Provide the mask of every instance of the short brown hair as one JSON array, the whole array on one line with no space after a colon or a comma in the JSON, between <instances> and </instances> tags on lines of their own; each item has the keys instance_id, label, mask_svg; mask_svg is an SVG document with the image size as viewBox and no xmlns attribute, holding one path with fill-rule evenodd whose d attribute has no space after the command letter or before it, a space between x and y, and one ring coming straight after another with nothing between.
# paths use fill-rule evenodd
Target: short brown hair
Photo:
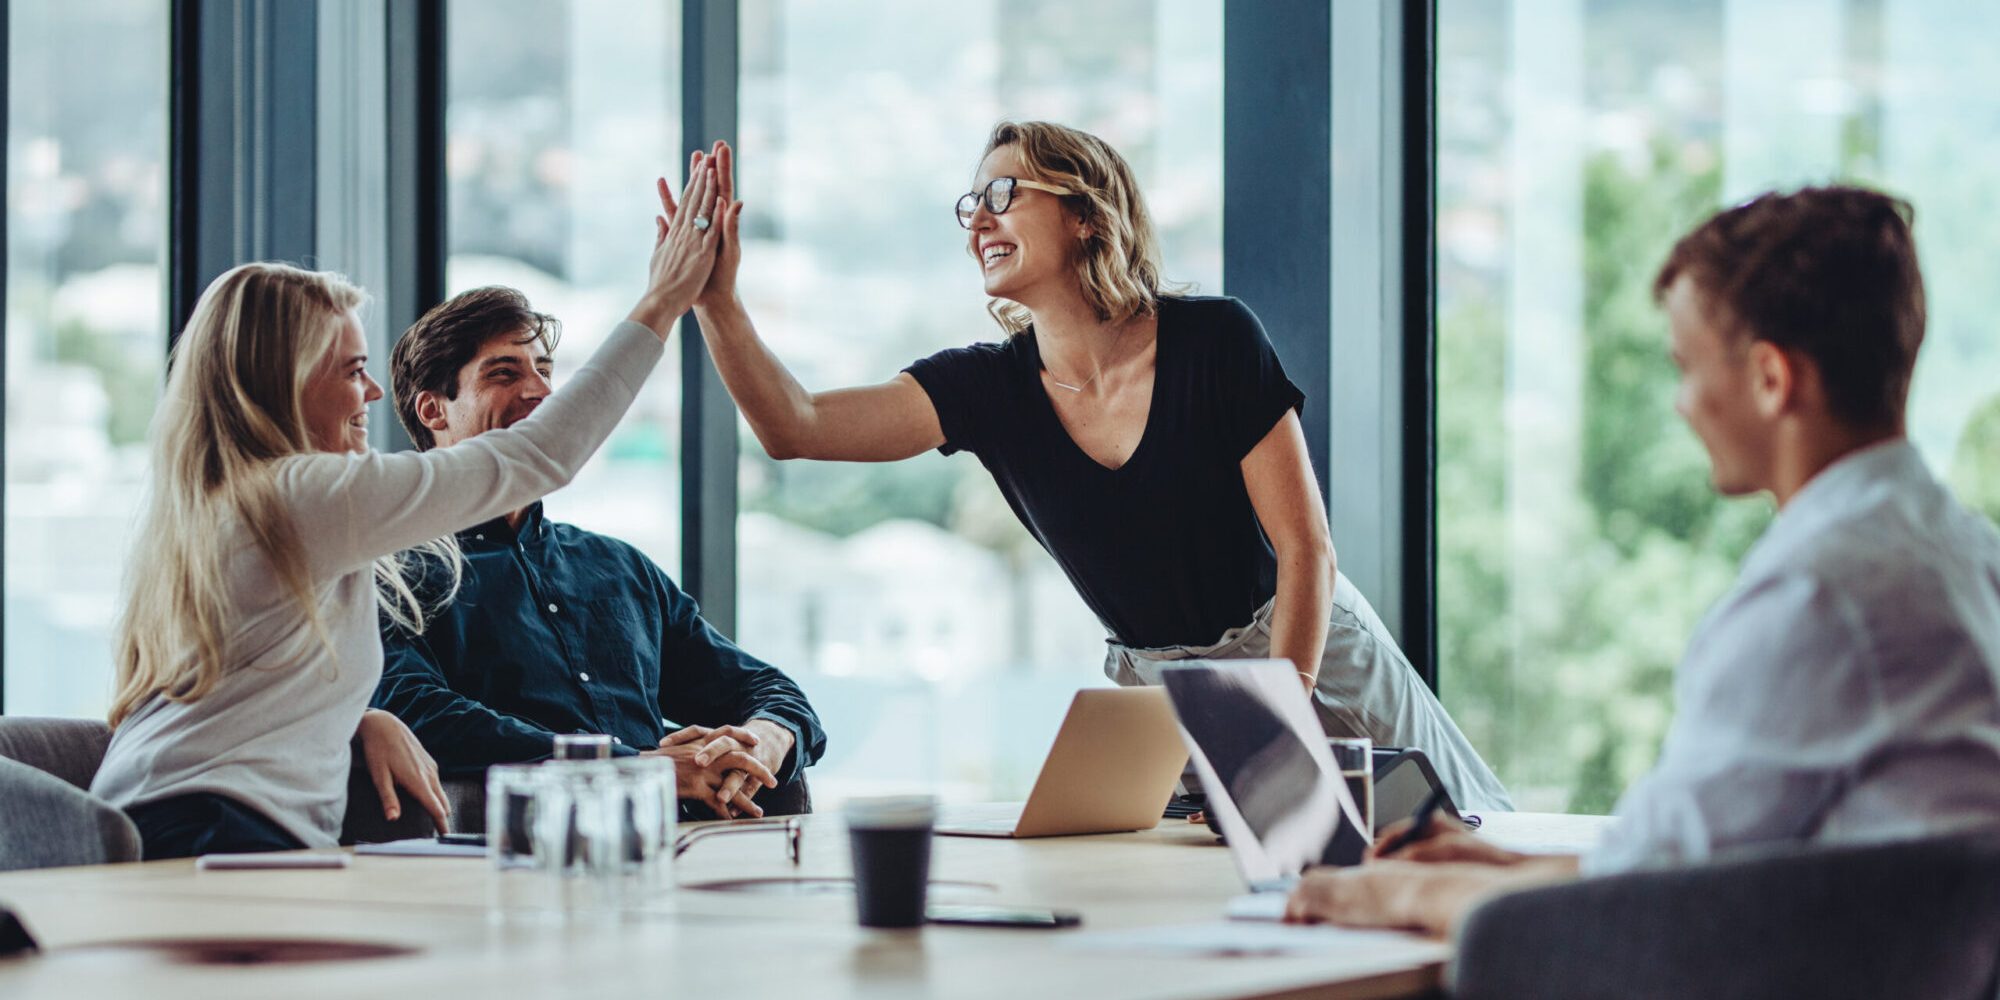
<instances>
[{"instance_id":1,"label":"short brown hair","mask_svg":"<svg viewBox=\"0 0 2000 1000\"><path fill-rule=\"evenodd\" d=\"M503 286L489 286L466 291L429 310L400 337L391 355L392 392L397 416L419 451L435 446L434 434L416 416L416 396L425 390L455 400L461 372L486 342L498 336L516 332L520 344L539 342L544 350L552 354L560 336L560 324L553 316L533 310L523 292Z\"/></svg>"},{"instance_id":2,"label":"short brown hair","mask_svg":"<svg viewBox=\"0 0 2000 1000\"><path fill-rule=\"evenodd\" d=\"M1688 277L1717 318L1756 339L1805 354L1819 370L1833 415L1856 428L1885 428L1902 424L1914 365L1926 322L1925 296L1911 229L1914 210L1903 200L1856 186L1809 187L1790 194L1768 193L1712 216L1675 245L1654 281L1654 297L1661 300L1680 277Z\"/></svg>"}]
</instances>

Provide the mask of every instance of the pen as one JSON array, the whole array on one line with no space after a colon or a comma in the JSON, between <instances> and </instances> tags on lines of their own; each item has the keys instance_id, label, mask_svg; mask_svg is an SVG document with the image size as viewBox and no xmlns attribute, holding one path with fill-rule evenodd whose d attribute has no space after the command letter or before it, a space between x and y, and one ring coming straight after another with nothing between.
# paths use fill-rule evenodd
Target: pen
<instances>
[{"instance_id":1,"label":"pen","mask_svg":"<svg viewBox=\"0 0 2000 1000\"><path fill-rule=\"evenodd\" d=\"M1442 787L1434 789L1413 814L1411 824L1406 830L1387 841L1376 853L1376 857L1386 857L1408 846L1420 838L1426 833L1437 810L1444 800L1444 791Z\"/></svg>"}]
</instances>

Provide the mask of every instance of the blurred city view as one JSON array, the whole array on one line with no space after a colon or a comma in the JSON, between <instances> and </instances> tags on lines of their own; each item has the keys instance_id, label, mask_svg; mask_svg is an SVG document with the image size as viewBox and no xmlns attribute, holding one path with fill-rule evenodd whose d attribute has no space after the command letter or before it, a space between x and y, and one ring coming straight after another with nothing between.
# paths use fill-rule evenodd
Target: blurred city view
<instances>
[{"instance_id":1,"label":"blurred city view","mask_svg":"<svg viewBox=\"0 0 2000 1000\"><path fill-rule=\"evenodd\" d=\"M32 1L8 3L6 177L4 655L7 710L15 714L102 716L110 700L110 630L116 613L117 588L144 477L146 431L166 368L165 286L168 4L157 0Z\"/></svg>"},{"instance_id":2,"label":"blurred city view","mask_svg":"<svg viewBox=\"0 0 2000 1000\"><path fill-rule=\"evenodd\" d=\"M1911 430L1934 469L1988 515L2000 517L2000 346L1986 324L1997 313L2000 96L1984 57L2000 43L2000 8L1975 0L1440 0L1438 51L1438 600L1441 696L1526 808L1601 812L1654 757L1671 710L1671 670L1689 633L1771 515L1768 501L1716 499L1699 445L1672 412L1674 375L1649 283L1672 238L1711 210L1770 187L1852 178L1912 199L1932 305ZM1097 132L1132 160L1165 243L1166 276L1209 294L1222 289L1222 0L967 0L743 0L740 25L739 185L747 207L741 292L765 339L809 389L878 382L936 350L998 337L950 205L968 188L988 130L1001 118L1048 118ZM168 4L162 0L17 0L8 6L5 592L6 709L16 714L101 715L109 699L109 632L144 468L144 436L163 371ZM821 800L920 788L962 799L1022 798L1074 689L1102 683L1103 630L968 454L874 466L770 461L745 428L739 453L737 640L797 677L825 719L832 745L812 777ZM565 322L557 375L581 362L639 294L654 212L652 178L681 176L679 9L653 0L452 0L448 9L448 291L507 283ZM548 505L551 516L629 540L679 576L680 364L672 350L608 447Z\"/></svg>"}]
</instances>

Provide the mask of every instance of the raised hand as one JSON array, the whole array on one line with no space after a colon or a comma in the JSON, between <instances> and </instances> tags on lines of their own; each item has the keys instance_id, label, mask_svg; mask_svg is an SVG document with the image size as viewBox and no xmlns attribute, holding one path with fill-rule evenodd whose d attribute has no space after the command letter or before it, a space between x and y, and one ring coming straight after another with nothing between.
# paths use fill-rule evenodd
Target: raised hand
<instances>
[{"instance_id":1,"label":"raised hand","mask_svg":"<svg viewBox=\"0 0 2000 1000\"><path fill-rule=\"evenodd\" d=\"M722 230L714 216L718 205L716 172L704 154L696 153L691 161L690 179L680 202L691 211L677 213L671 223L665 215L656 216L656 241L649 267L648 289L628 318L649 327L664 340L674 321L692 305L713 271ZM664 189L663 178L658 183Z\"/></svg>"},{"instance_id":2,"label":"raised hand","mask_svg":"<svg viewBox=\"0 0 2000 1000\"><path fill-rule=\"evenodd\" d=\"M741 260L740 221L743 203L734 199L733 172L733 149L725 142L717 141L707 158L715 170L717 189L715 225L721 230L717 259L708 280L694 302L697 308L710 308L727 304L735 297L737 275ZM678 214L678 207L665 180L661 178L656 185L662 208L662 217L671 223Z\"/></svg>"}]
</instances>

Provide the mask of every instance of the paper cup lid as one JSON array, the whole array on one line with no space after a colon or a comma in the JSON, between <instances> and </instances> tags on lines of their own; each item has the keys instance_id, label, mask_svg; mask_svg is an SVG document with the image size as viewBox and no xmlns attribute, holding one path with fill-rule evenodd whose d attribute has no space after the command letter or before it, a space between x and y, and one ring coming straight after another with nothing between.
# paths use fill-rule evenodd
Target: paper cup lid
<instances>
[{"instance_id":1,"label":"paper cup lid","mask_svg":"<svg viewBox=\"0 0 2000 1000\"><path fill-rule=\"evenodd\" d=\"M935 821L937 807L935 797L927 795L911 795L852 799L845 804L843 812L850 827L876 829L922 828L932 825Z\"/></svg>"}]
</instances>

